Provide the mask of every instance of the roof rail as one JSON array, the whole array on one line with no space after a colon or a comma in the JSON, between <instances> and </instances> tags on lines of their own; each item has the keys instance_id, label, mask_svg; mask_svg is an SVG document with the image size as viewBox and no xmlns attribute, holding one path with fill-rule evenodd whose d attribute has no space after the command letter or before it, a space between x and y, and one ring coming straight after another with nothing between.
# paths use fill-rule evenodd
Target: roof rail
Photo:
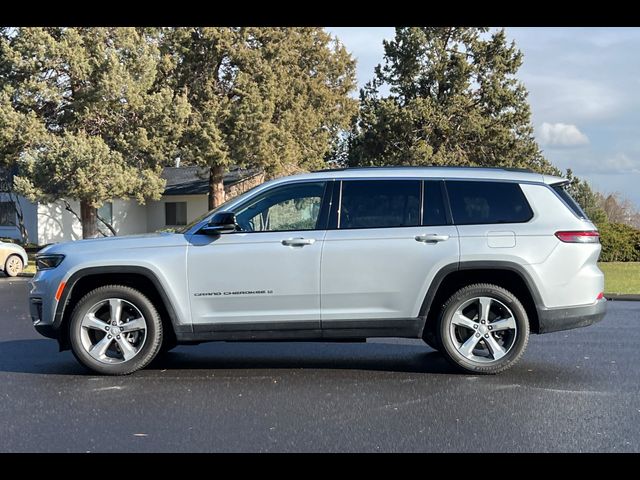
<instances>
[{"instance_id":1,"label":"roof rail","mask_svg":"<svg viewBox=\"0 0 640 480\"><path fill-rule=\"evenodd\" d=\"M382 169L395 169L404 168L411 169L432 168L455 169L472 169L495 170L529 173L537 173L530 169L514 167L494 167L472 166L450 165L435 165L415 166L401 165L397 166L389 165L384 166L371 166L349 167L330 168L311 171L313 173L353 170Z\"/></svg>"}]
</instances>

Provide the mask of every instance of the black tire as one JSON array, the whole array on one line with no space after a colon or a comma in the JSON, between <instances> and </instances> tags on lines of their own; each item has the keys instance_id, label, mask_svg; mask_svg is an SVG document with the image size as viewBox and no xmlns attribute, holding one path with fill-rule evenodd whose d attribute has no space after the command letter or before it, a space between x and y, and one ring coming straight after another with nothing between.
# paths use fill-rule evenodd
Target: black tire
<instances>
[{"instance_id":1,"label":"black tire","mask_svg":"<svg viewBox=\"0 0 640 480\"><path fill-rule=\"evenodd\" d=\"M120 285L108 285L92 290L79 300L73 311L69 325L69 336L72 352L80 363L94 372L107 375L127 375L145 367L156 357L162 345L163 335L163 328L161 319L152 302L141 292L131 287ZM133 358L117 363L103 363L91 356L82 344L81 331L81 323L84 317L94 305L111 298L118 298L130 303L138 309L143 316L146 324L146 337L138 352Z\"/></svg>"},{"instance_id":2,"label":"black tire","mask_svg":"<svg viewBox=\"0 0 640 480\"><path fill-rule=\"evenodd\" d=\"M464 287L453 294L443 306L438 322L437 328L438 342L442 347L440 351L457 368L467 373L478 374L496 374L513 366L522 356L526 348L529 337L529 321L526 311L519 300L509 291L501 287L490 284L475 284ZM516 329L511 341L510 347L504 356L496 360L489 360L481 362L472 360L466 357L459 351L451 332L451 325L454 313L466 302L477 297L487 297L497 300L510 309L515 321ZM496 332L486 332L490 335L496 335ZM481 336L480 342L484 342Z\"/></svg>"},{"instance_id":3,"label":"black tire","mask_svg":"<svg viewBox=\"0 0 640 480\"><path fill-rule=\"evenodd\" d=\"M10 254L7 258L5 262L4 269L5 274L9 277L16 277L23 271L24 267L24 263L22 259L19 255L15 254ZM9 266L10 261L19 260L21 267L20 265L19 271L13 271Z\"/></svg>"}]
</instances>

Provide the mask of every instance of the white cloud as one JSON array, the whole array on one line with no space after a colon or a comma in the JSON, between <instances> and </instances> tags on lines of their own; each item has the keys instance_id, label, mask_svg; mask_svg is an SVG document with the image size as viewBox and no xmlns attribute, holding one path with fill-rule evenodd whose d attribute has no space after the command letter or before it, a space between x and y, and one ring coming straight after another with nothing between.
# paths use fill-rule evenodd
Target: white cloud
<instances>
[{"instance_id":1,"label":"white cloud","mask_svg":"<svg viewBox=\"0 0 640 480\"><path fill-rule=\"evenodd\" d=\"M553 147L575 147L589 144L589 140L587 136L578 129L578 127L572 124L558 123L553 123L543 122L540 128L539 138L542 145Z\"/></svg>"},{"instance_id":2,"label":"white cloud","mask_svg":"<svg viewBox=\"0 0 640 480\"><path fill-rule=\"evenodd\" d=\"M603 165L604 169L612 172L621 173L631 173L636 174L640 173L640 162L632 160L629 156L624 153L617 153L616 155L606 158Z\"/></svg>"}]
</instances>

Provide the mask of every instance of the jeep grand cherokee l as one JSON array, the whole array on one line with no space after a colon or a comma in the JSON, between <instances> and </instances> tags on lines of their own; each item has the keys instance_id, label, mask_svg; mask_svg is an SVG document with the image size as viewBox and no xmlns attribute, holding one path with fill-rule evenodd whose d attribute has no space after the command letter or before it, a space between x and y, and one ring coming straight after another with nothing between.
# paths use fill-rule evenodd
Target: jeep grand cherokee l
<instances>
[{"instance_id":1,"label":"jeep grand cherokee l","mask_svg":"<svg viewBox=\"0 0 640 480\"><path fill-rule=\"evenodd\" d=\"M278 340L361 341L369 337L421 338L466 373L498 373L515 364L525 351L530 332L539 334L589 325L604 316L603 275L596 263L601 249L597 230L565 190L566 179L517 170L425 167L332 170L281 178L263 184L213 210L179 232L85 240L48 246L37 257L37 272L32 281L29 301L33 323L39 333L58 340L62 350L70 348L80 363L98 373L127 374L146 366L156 355L177 345L213 341L259 341Z\"/></svg>"}]
</instances>

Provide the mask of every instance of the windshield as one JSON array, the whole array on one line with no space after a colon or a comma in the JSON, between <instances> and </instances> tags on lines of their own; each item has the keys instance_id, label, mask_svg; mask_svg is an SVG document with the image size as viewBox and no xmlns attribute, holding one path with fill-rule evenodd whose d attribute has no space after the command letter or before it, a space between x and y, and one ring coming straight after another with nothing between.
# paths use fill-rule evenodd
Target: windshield
<instances>
[{"instance_id":1,"label":"windshield","mask_svg":"<svg viewBox=\"0 0 640 480\"><path fill-rule=\"evenodd\" d=\"M204 213L183 227L175 230L175 233L184 234L196 225L208 217L219 211L224 211L228 204L239 200L250 194L254 190L264 184L260 184L251 188L239 196L233 197L227 200L223 203L217 207L211 210Z\"/></svg>"}]
</instances>

